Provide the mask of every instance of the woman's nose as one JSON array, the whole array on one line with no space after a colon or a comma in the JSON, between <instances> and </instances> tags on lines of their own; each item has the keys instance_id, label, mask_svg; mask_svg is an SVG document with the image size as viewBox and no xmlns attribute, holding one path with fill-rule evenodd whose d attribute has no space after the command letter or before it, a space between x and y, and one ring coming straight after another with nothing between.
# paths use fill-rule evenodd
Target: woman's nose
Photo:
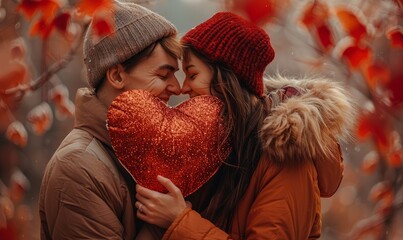
<instances>
[{"instance_id":1,"label":"woman's nose","mask_svg":"<svg viewBox=\"0 0 403 240\"><path fill-rule=\"evenodd\" d=\"M183 85L181 91L182 94L188 94L191 90L191 89L188 83L187 79L185 79L183 83Z\"/></svg>"}]
</instances>

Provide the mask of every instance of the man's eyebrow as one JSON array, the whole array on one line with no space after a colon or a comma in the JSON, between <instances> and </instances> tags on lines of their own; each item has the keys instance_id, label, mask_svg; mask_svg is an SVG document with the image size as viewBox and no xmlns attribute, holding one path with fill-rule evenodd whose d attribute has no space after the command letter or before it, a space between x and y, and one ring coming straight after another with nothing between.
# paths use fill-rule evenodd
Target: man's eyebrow
<instances>
[{"instance_id":1,"label":"man's eyebrow","mask_svg":"<svg viewBox=\"0 0 403 240\"><path fill-rule=\"evenodd\" d=\"M186 66L185 70L188 71L190 67L191 68L196 66L195 65L191 65L193 64Z\"/></svg>"},{"instance_id":2,"label":"man's eyebrow","mask_svg":"<svg viewBox=\"0 0 403 240\"><path fill-rule=\"evenodd\" d=\"M179 70L179 68L175 68L175 67L169 64L165 64L160 66L156 69L158 70L162 70L167 69L171 71L175 72Z\"/></svg>"}]
</instances>

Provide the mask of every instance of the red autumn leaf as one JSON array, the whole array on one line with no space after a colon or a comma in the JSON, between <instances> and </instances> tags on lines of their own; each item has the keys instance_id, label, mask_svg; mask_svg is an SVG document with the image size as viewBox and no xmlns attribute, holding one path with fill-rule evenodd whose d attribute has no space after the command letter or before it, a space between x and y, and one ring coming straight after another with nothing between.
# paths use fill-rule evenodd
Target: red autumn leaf
<instances>
[{"instance_id":1,"label":"red autumn leaf","mask_svg":"<svg viewBox=\"0 0 403 240\"><path fill-rule=\"evenodd\" d=\"M361 168L364 173L372 173L378 168L379 162L379 153L374 150L373 150L369 152L364 156L361 166Z\"/></svg>"},{"instance_id":2,"label":"red autumn leaf","mask_svg":"<svg viewBox=\"0 0 403 240\"><path fill-rule=\"evenodd\" d=\"M394 151L390 153L387 157L387 161L390 167L395 168L400 168L398 167L402 166L403 158L403 149L399 149L399 150Z\"/></svg>"},{"instance_id":3,"label":"red autumn leaf","mask_svg":"<svg viewBox=\"0 0 403 240\"><path fill-rule=\"evenodd\" d=\"M381 215L382 216L384 216L390 213L390 212L393 208L393 194L391 194L386 197L378 201L378 202L375 207L375 212Z\"/></svg>"},{"instance_id":4,"label":"red autumn leaf","mask_svg":"<svg viewBox=\"0 0 403 240\"><path fill-rule=\"evenodd\" d=\"M403 27L399 26L394 28L393 28L389 30L385 33L389 40L390 39L392 47L403 48Z\"/></svg>"},{"instance_id":5,"label":"red autumn leaf","mask_svg":"<svg viewBox=\"0 0 403 240\"><path fill-rule=\"evenodd\" d=\"M390 70L384 65L380 63L372 63L364 68L364 75L369 87L374 90L379 82L383 83L384 84L388 83L390 79Z\"/></svg>"},{"instance_id":6,"label":"red autumn leaf","mask_svg":"<svg viewBox=\"0 0 403 240\"><path fill-rule=\"evenodd\" d=\"M43 18L41 18L39 19L33 23L30 29L29 34L30 36L34 36L38 35L43 39L47 39L49 36L52 30L52 25L47 23Z\"/></svg>"},{"instance_id":7,"label":"red autumn leaf","mask_svg":"<svg viewBox=\"0 0 403 240\"><path fill-rule=\"evenodd\" d=\"M94 37L99 37L106 36L114 32L114 28L115 28L114 22L112 16L106 12L98 12L98 13L94 15L92 21L94 32L96 36Z\"/></svg>"},{"instance_id":8,"label":"red autumn leaf","mask_svg":"<svg viewBox=\"0 0 403 240\"><path fill-rule=\"evenodd\" d=\"M28 138L27 132L25 128L22 124L22 123L18 121L13 121L8 127L6 131L6 136L8 140L17 145L21 147L25 147L27 142L27 138Z\"/></svg>"},{"instance_id":9,"label":"red autumn leaf","mask_svg":"<svg viewBox=\"0 0 403 240\"><path fill-rule=\"evenodd\" d=\"M317 33L318 38L321 45L325 50L328 50L334 47L334 42L333 38L329 25L325 24L321 25L320 25L315 28Z\"/></svg>"},{"instance_id":10,"label":"red autumn leaf","mask_svg":"<svg viewBox=\"0 0 403 240\"><path fill-rule=\"evenodd\" d=\"M252 22L256 24L261 24L268 21L269 18L275 15L275 5L274 7L275 1L273 0L249 0L244 7L244 10L247 15L251 21Z\"/></svg>"},{"instance_id":11,"label":"red autumn leaf","mask_svg":"<svg viewBox=\"0 0 403 240\"><path fill-rule=\"evenodd\" d=\"M385 182L379 182L373 186L369 194L369 198L373 201L378 201L382 199L387 199L389 200L392 195L393 197L393 192L391 187L389 183Z\"/></svg>"},{"instance_id":12,"label":"red autumn leaf","mask_svg":"<svg viewBox=\"0 0 403 240\"><path fill-rule=\"evenodd\" d=\"M358 119L356 133L357 139L362 141L372 137L380 151L385 154L390 148L392 143L391 141L390 120L384 117L382 113L376 112L363 112Z\"/></svg>"},{"instance_id":13,"label":"red autumn leaf","mask_svg":"<svg viewBox=\"0 0 403 240\"><path fill-rule=\"evenodd\" d=\"M327 6L323 2L319 1L314 1L304 6L302 17L300 22L308 28L313 27L317 27L326 24L329 17L329 10Z\"/></svg>"},{"instance_id":14,"label":"red autumn leaf","mask_svg":"<svg viewBox=\"0 0 403 240\"><path fill-rule=\"evenodd\" d=\"M27 119L31 126L31 127L35 134L40 135L41 135L48 130L51 126L53 122L53 117L51 109L49 105L49 104L44 102L30 111L28 114Z\"/></svg>"},{"instance_id":15,"label":"red autumn leaf","mask_svg":"<svg viewBox=\"0 0 403 240\"><path fill-rule=\"evenodd\" d=\"M288 9L289 3L290 5L290 0L225 0L225 2L227 9L243 16L248 19L255 24L259 25L263 25L274 20L279 15L281 11Z\"/></svg>"},{"instance_id":16,"label":"red autumn leaf","mask_svg":"<svg viewBox=\"0 0 403 240\"><path fill-rule=\"evenodd\" d=\"M113 8L113 0L100 0L96 1L92 0L81 0L77 5L77 7L78 11L84 14L89 16L93 16L97 11L109 10Z\"/></svg>"},{"instance_id":17,"label":"red autumn leaf","mask_svg":"<svg viewBox=\"0 0 403 240\"><path fill-rule=\"evenodd\" d=\"M345 31L352 37L358 41L360 40L367 35L367 31L366 27L363 22L363 20L360 20L355 13L347 9L341 8L340 8L336 10L336 14L339 19L342 26Z\"/></svg>"},{"instance_id":18,"label":"red autumn leaf","mask_svg":"<svg viewBox=\"0 0 403 240\"><path fill-rule=\"evenodd\" d=\"M19 85L20 84L24 83L25 78L27 71L26 66L20 62L16 61L12 64L11 68L4 72L2 71L0 75L0 90L3 91Z\"/></svg>"},{"instance_id":19,"label":"red autumn leaf","mask_svg":"<svg viewBox=\"0 0 403 240\"><path fill-rule=\"evenodd\" d=\"M69 21L71 17L70 13L65 12L60 14L56 17L49 23L42 18L39 19L32 24L30 31L30 35L33 36L38 35L43 39L47 39L55 28L60 31L63 34L67 34L67 29Z\"/></svg>"},{"instance_id":20,"label":"red autumn leaf","mask_svg":"<svg viewBox=\"0 0 403 240\"><path fill-rule=\"evenodd\" d=\"M61 103L56 105L56 115L57 119L62 120L68 117L72 117L74 116L75 106L73 102L68 99L63 100Z\"/></svg>"},{"instance_id":21,"label":"red autumn leaf","mask_svg":"<svg viewBox=\"0 0 403 240\"><path fill-rule=\"evenodd\" d=\"M392 209L393 202L394 198L394 195L392 187L386 182L379 182L373 186L370 192L369 196L371 200L377 202L377 205L375 206L375 210L378 214L385 215L389 213Z\"/></svg>"},{"instance_id":22,"label":"red autumn leaf","mask_svg":"<svg viewBox=\"0 0 403 240\"><path fill-rule=\"evenodd\" d=\"M31 185L29 181L25 175L20 171L15 171L12 176L9 188L8 195L13 201L15 203L20 203L23 199Z\"/></svg>"},{"instance_id":23,"label":"red autumn leaf","mask_svg":"<svg viewBox=\"0 0 403 240\"><path fill-rule=\"evenodd\" d=\"M402 8L403 10L403 0L394 0L401 10Z\"/></svg>"},{"instance_id":24,"label":"red autumn leaf","mask_svg":"<svg viewBox=\"0 0 403 240\"><path fill-rule=\"evenodd\" d=\"M60 6L57 0L22 0L18 6L17 7L17 11L19 11L25 15L28 20L29 20L38 12L42 14L42 18L47 22L50 22L53 18L56 12L60 7Z\"/></svg>"},{"instance_id":25,"label":"red autumn leaf","mask_svg":"<svg viewBox=\"0 0 403 240\"><path fill-rule=\"evenodd\" d=\"M62 33L66 34L67 32L69 22L71 18L71 14L69 12L65 12L60 14L53 20L52 24L54 27Z\"/></svg>"},{"instance_id":26,"label":"red autumn leaf","mask_svg":"<svg viewBox=\"0 0 403 240\"><path fill-rule=\"evenodd\" d=\"M5 215L1 216L5 218L8 219L12 219L14 216L15 207L13 202L11 200L7 195L3 194L4 195L0 196L0 212ZM2 237L4 237L4 239L14 239L14 234L10 234L10 237L9 234L4 234L5 231L1 231ZM1 222L1 220L6 220L1 218L0 219L0 224ZM1 227L1 224L0 225Z\"/></svg>"},{"instance_id":27,"label":"red autumn leaf","mask_svg":"<svg viewBox=\"0 0 403 240\"><path fill-rule=\"evenodd\" d=\"M75 107L73 102L69 100L68 95L68 90L66 86L62 85L57 86L49 92L49 98L53 100L55 104L56 108L56 116L59 120L63 120L67 117L71 117L75 115L74 114Z\"/></svg>"},{"instance_id":28,"label":"red autumn leaf","mask_svg":"<svg viewBox=\"0 0 403 240\"><path fill-rule=\"evenodd\" d=\"M398 168L402 165L403 159L403 152L402 143L400 135L397 131L393 131L395 132L392 132L391 137L392 146L389 152L387 153L386 158L388 165L393 168Z\"/></svg>"},{"instance_id":29,"label":"red autumn leaf","mask_svg":"<svg viewBox=\"0 0 403 240\"><path fill-rule=\"evenodd\" d=\"M358 140L362 140L361 141L365 140L371 136L372 124L371 117L372 119L373 115L372 113L362 113L358 119L357 124L357 133L356 133Z\"/></svg>"},{"instance_id":30,"label":"red autumn leaf","mask_svg":"<svg viewBox=\"0 0 403 240\"><path fill-rule=\"evenodd\" d=\"M401 68L396 71L392 73L391 79L387 85L387 89L389 90L390 100L393 107L399 108L403 107L403 96L402 92L403 86L403 69Z\"/></svg>"},{"instance_id":31,"label":"red autumn leaf","mask_svg":"<svg viewBox=\"0 0 403 240\"><path fill-rule=\"evenodd\" d=\"M346 59L351 69L356 69L364 65L372 59L372 50L365 46L355 45L353 45L348 47L342 52L342 57Z\"/></svg>"},{"instance_id":32,"label":"red autumn leaf","mask_svg":"<svg viewBox=\"0 0 403 240\"><path fill-rule=\"evenodd\" d=\"M55 104L60 104L64 99L68 97L68 90L66 86L60 84L60 85L55 86L50 92L49 90L49 97L53 102L54 100Z\"/></svg>"},{"instance_id":33,"label":"red autumn leaf","mask_svg":"<svg viewBox=\"0 0 403 240\"><path fill-rule=\"evenodd\" d=\"M9 189L9 197L14 201L12 202L18 203L22 200L26 193L26 191L22 186L17 183L12 183Z\"/></svg>"}]
</instances>

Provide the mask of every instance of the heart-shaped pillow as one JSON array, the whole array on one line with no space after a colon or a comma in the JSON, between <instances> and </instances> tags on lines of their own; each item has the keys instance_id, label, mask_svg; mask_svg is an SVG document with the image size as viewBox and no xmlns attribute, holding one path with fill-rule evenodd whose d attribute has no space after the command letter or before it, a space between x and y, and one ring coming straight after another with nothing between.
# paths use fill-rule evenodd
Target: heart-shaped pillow
<instances>
[{"instance_id":1,"label":"heart-shaped pillow","mask_svg":"<svg viewBox=\"0 0 403 240\"><path fill-rule=\"evenodd\" d=\"M222 101L213 96L199 96L188 100L173 108L168 106L163 102L146 91L142 90L130 90L119 95L112 103L108 111L107 124L113 147L119 160L137 182L144 187L161 192L168 192L156 179L157 174L171 179L173 183L181 189L183 195L187 196L197 190L213 176L230 152L229 144L225 141L226 133L221 113L223 106Z\"/></svg>"}]
</instances>

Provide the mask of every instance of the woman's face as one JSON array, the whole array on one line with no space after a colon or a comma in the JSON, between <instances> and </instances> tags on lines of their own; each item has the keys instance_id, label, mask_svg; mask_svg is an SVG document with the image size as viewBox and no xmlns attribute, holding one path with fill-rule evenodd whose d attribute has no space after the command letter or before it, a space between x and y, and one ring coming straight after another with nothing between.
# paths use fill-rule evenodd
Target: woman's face
<instances>
[{"instance_id":1,"label":"woman's face","mask_svg":"<svg viewBox=\"0 0 403 240\"><path fill-rule=\"evenodd\" d=\"M201 95L212 95L211 92L210 87L212 80L213 76L213 72L211 68L204 62L190 51L188 53L189 55L187 60L182 62L182 68L185 74L185 79L182 88L182 94L189 94L190 98Z\"/></svg>"}]
</instances>

